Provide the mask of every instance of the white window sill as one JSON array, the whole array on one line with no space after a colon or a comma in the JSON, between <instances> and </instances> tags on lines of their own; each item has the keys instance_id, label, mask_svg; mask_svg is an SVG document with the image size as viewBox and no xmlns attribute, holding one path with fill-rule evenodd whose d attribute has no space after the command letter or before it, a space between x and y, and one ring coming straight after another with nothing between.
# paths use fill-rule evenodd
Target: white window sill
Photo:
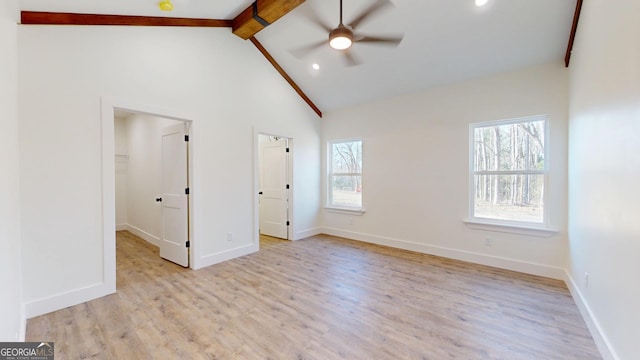
<instances>
[{"instance_id":1,"label":"white window sill","mask_svg":"<svg viewBox=\"0 0 640 360\"><path fill-rule=\"evenodd\" d=\"M361 216L365 213L365 209L361 208L360 209L356 208L347 208L337 207L325 206L324 209L325 209L329 212L333 213L344 214Z\"/></svg>"},{"instance_id":2,"label":"white window sill","mask_svg":"<svg viewBox=\"0 0 640 360\"><path fill-rule=\"evenodd\" d=\"M475 219L464 219L463 221L468 228L479 230L499 232L542 237L550 237L558 233L558 230L548 228L540 226L541 227L516 224L507 224Z\"/></svg>"}]
</instances>

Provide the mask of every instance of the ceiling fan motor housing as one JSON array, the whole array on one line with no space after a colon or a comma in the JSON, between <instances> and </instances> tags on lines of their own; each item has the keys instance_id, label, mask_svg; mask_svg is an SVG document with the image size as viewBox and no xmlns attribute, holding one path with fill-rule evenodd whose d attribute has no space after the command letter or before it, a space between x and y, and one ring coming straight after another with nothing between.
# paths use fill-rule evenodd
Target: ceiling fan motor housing
<instances>
[{"instance_id":1,"label":"ceiling fan motor housing","mask_svg":"<svg viewBox=\"0 0 640 360\"><path fill-rule=\"evenodd\" d=\"M329 38L330 46L335 49L339 50L343 50L349 48L353 42L353 32L342 24L340 24L337 28L333 29L329 34Z\"/></svg>"}]
</instances>

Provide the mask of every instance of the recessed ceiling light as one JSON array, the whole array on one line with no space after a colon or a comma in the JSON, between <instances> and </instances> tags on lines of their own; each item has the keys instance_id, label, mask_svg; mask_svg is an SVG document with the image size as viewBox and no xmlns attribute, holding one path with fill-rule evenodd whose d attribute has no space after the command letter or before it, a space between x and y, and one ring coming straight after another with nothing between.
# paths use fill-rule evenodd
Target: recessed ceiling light
<instances>
[{"instance_id":1,"label":"recessed ceiling light","mask_svg":"<svg viewBox=\"0 0 640 360\"><path fill-rule=\"evenodd\" d=\"M477 7L479 7L483 6L487 4L488 0L475 0L475 3Z\"/></svg>"},{"instance_id":2,"label":"recessed ceiling light","mask_svg":"<svg viewBox=\"0 0 640 360\"><path fill-rule=\"evenodd\" d=\"M312 63L312 68L315 70L319 70L320 68L319 64L315 63L313 65Z\"/></svg>"}]
</instances>

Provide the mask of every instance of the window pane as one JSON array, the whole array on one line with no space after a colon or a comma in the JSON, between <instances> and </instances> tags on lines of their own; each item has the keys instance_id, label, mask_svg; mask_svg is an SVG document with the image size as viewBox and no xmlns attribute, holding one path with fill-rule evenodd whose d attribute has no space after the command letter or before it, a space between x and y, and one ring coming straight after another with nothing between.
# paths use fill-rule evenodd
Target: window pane
<instances>
[{"instance_id":1,"label":"window pane","mask_svg":"<svg viewBox=\"0 0 640 360\"><path fill-rule=\"evenodd\" d=\"M341 142L332 144L332 173L341 173L360 174L362 171L362 141L352 141L350 142Z\"/></svg>"},{"instance_id":2,"label":"window pane","mask_svg":"<svg viewBox=\"0 0 640 360\"><path fill-rule=\"evenodd\" d=\"M524 122L495 126L477 127L474 131L474 171L540 170L544 170L544 120Z\"/></svg>"},{"instance_id":3,"label":"window pane","mask_svg":"<svg viewBox=\"0 0 640 360\"><path fill-rule=\"evenodd\" d=\"M332 176L332 205L352 207L356 207L360 208L362 205L362 176Z\"/></svg>"},{"instance_id":4,"label":"window pane","mask_svg":"<svg viewBox=\"0 0 640 360\"><path fill-rule=\"evenodd\" d=\"M539 223L543 223L543 208L544 174L534 175L474 175L474 217Z\"/></svg>"}]
</instances>

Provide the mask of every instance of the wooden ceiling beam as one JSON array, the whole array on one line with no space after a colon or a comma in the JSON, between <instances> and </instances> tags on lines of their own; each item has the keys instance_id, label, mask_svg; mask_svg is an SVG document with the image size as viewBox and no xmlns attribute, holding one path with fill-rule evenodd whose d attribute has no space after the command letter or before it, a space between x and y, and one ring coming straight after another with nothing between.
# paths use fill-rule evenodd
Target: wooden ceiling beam
<instances>
[{"instance_id":1,"label":"wooden ceiling beam","mask_svg":"<svg viewBox=\"0 0 640 360\"><path fill-rule=\"evenodd\" d=\"M281 75L299 95L312 109L321 119L322 117L322 112L285 71L262 45L255 37L248 38L255 46Z\"/></svg>"},{"instance_id":2,"label":"wooden ceiling beam","mask_svg":"<svg viewBox=\"0 0 640 360\"><path fill-rule=\"evenodd\" d=\"M203 19L187 18L158 17L119 15L89 14L69 13L44 12L21 11L21 24L38 25L106 25L129 26L165 26L188 27L232 27L232 20Z\"/></svg>"},{"instance_id":3,"label":"wooden ceiling beam","mask_svg":"<svg viewBox=\"0 0 640 360\"><path fill-rule=\"evenodd\" d=\"M246 10L233 20L200 19L186 18L157 17L118 15L89 14L21 11L21 24L28 25L102 25L125 26L167 26L200 27L232 27L238 19L241 19ZM264 6L263 12L257 12L262 20L272 23L305 1L306 0L260 0L259 9ZM285 71L254 36L249 34L248 38L272 65L318 116L322 118L322 112ZM237 30L244 35L234 32L238 36L242 37L252 32L256 33L266 26L261 24L258 28L250 21L256 21L253 15L252 7L250 7L251 13L251 19L244 22L243 29Z\"/></svg>"},{"instance_id":4,"label":"wooden ceiling beam","mask_svg":"<svg viewBox=\"0 0 640 360\"><path fill-rule=\"evenodd\" d=\"M232 32L243 39L248 39L252 37L267 26L273 23L283 16L291 11L307 0L254 0L256 1L232 20Z\"/></svg>"},{"instance_id":5,"label":"wooden ceiling beam","mask_svg":"<svg viewBox=\"0 0 640 360\"><path fill-rule=\"evenodd\" d=\"M571 55L576 34L583 0L577 0L576 7L575 11L571 30L568 44L565 56L565 67L569 66Z\"/></svg>"}]
</instances>

